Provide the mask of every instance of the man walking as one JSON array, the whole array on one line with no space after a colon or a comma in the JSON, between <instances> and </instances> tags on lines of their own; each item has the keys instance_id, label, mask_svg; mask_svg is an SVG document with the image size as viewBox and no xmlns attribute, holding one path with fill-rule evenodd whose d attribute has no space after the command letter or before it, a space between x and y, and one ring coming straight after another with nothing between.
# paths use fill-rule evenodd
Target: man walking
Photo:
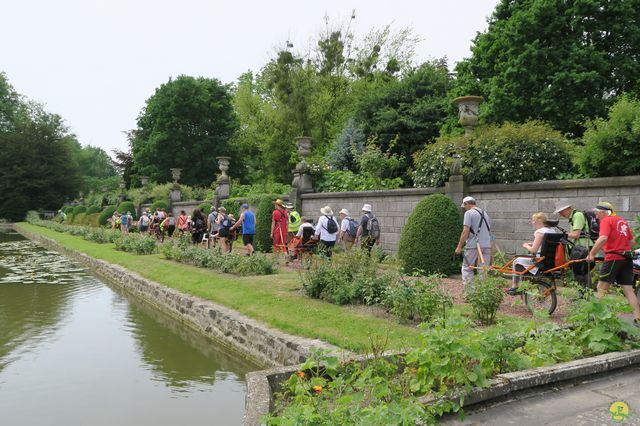
<instances>
[{"instance_id":1,"label":"man walking","mask_svg":"<svg viewBox=\"0 0 640 426\"><path fill-rule=\"evenodd\" d=\"M300 213L296 211L294 205L290 203L286 203L286 207L288 214L289 219L288 220L288 235L287 244L296 235L301 224L301 217Z\"/></svg>"},{"instance_id":2,"label":"man walking","mask_svg":"<svg viewBox=\"0 0 640 426\"><path fill-rule=\"evenodd\" d=\"M338 241L341 242L345 251L350 251L354 243L355 239L357 235L358 224L350 215L349 211L345 207L339 212L340 222L340 229L338 237Z\"/></svg>"},{"instance_id":3,"label":"man walking","mask_svg":"<svg viewBox=\"0 0 640 426\"><path fill-rule=\"evenodd\" d=\"M214 248L216 244L216 240L214 236L218 233L219 229L219 225L217 223L217 218L218 214L215 206L213 204L210 208L210 212L207 217L208 233L209 235L207 241L207 248L210 248L212 240Z\"/></svg>"},{"instance_id":4,"label":"man walking","mask_svg":"<svg viewBox=\"0 0 640 426\"><path fill-rule=\"evenodd\" d=\"M249 209L249 205L245 203L241 207L241 213L236 223L231 227L231 231L233 231L242 225L242 236L243 242L247 256L251 256L254 252L253 241L254 243L255 228L256 222L254 213Z\"/></svg>"},{"instance_id":5,"label":"man walking","mask_svg":"<svg viewBox=\"0 0 640 426\"><path fill-rule=\"evenodd\" d=\"M356 241L360 240L361 244L361 249L366 250L370 254L372 249L375 244L380 244L380 226L378 220L372 212L372 206L369 204L364 204L362 208L363 215L360 221L356 236Z\"/></svg>"},{"instance_id":6,"label":"man walking","mask_svg":"<svg viewBox=\"0 0 640 426\"><path fill-rule=\"evenodd\" d=\"M326 206L320 209L321 215L317 223L315 234L319 239L319 252L328 258L332 258L332 250L335 245L339 229L336 218L333 215L333 211L330 206Z\"/></svg>"},{"instance_id":7,"label":"man walking","mask_svg":"<svg viewBox=\"0 0 640 426\"><path fill-rule=\"evenodd\" d=\"M467 293L472 290L473 271L472 266L482 267L489 266L491 261L491 243L490 218L486 212L476 206L476 201L472 196L468 196L463 199L462 206L465 210L463 222L463 227L458 244L455 250L455 254L461 254L464 245L463 264L461 270L465 293ZM478 270L483 273L487 271Z\"/></svg>"},{"instance_id":8,"label":"man walking","mask_svg":"<svg viewBox=\"0 0 640 426\"><path fill-rule=\"evenodd\" d=\"M618 283L634 312L634 324L640 327L640 305L634 290L633 261L630 254L633 237L628 223L621 217L613 214L613 210L608 203L599 203L595 208L594 212L599 221L599 237L590 251L587 259L594 262L596 254L602 249L605 253L604 262L600 271L600 277L597 286L597 296L601 297L607 294L611 284Z\"/></svg>"},{"instance_id":9,"label":"man walking","mask_svg":"<svg viewBox=\"0 0 640 426\"><path fill-rule=\"evenodd\" d=\"M567 234L568 238L573 241L574 247L569 255L572 260L581 259L586 258L593 244L589 236L589 226L584 213L580 211L575 210L572 205L567 202L560 202L554 212L564 218L567 218L569 222L569 231ZM584 288L593 289L589 265L587 262L582 265L577 265L585 267L577 267L573 268L574 277L579 284Z\"/></svg>"}]
</instances>

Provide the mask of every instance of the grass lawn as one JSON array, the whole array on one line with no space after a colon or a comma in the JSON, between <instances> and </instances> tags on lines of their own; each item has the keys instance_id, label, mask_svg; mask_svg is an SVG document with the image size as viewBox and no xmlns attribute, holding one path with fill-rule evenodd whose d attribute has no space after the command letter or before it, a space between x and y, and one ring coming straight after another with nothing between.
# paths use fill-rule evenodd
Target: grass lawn
<instances>
[{"instance_id":1,"label":"grass lawn","mask_svg":"<svg viewBox=\"0 0 640 426\"><path fill-rule=\"evenodd\" d=\"M185 293L204 298L228 307L277 329L291 334L324 340L337 346L357 352L363 352L371 346L371 339L388 339L388 349L401 349L413 346L419 341L420 329L415 326L399 324L396 320L374 315L370 310L338 305L310 298L302 294L298 272L280 270L276 275L244 277L219 273L206 269L178 263L165 259L160 254L141 256L115 250L114 244L100 244L87 241L82 238L21 222L19 227L55 240L65 247L111 263L120 265L147 278ZM498 318L511 322L524 321L520 318L502 315ZM467 312L469 307L462 305L461 309Z\"/></svg>"}]
</instances>

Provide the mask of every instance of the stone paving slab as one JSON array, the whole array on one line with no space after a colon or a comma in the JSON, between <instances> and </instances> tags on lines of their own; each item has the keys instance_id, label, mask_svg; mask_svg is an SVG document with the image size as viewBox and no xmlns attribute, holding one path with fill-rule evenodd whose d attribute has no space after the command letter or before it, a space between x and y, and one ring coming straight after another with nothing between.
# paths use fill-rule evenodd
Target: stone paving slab
<instances>
[{"instance_id":1,"label":"stone paving slab","mask_svg":"<svg viewBox=\"0 0 640 426\"><path fill-rule=\"evenodd\" d=\"M640 364L595 376L591 376L571 381L532 389L508 395L502 398L465 408L465 421L460 421L458 416L448 416L442 420L443 425L511 425L526 426L551 425L555 426L602 425L640 426ZM611 404L618 401L623 401L629 406L630 416L622 422L614 421L609 411Z\"/></svg>"}]
</instances>

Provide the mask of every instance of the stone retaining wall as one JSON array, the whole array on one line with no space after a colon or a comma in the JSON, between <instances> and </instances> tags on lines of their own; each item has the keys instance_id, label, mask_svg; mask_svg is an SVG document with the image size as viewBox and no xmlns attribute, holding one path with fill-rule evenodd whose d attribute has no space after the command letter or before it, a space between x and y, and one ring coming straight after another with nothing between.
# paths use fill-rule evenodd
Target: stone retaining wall
<instances>
[{"instance_id":1,"label":"stone retaining wall","mask_svg":"<svg viewBox=\"0 0 640 426\"><path fill-rule=\"evenodd\" d=\"M312 348L322 348L338 352L339 348L322 341L289 335L270 328L237 312L207 300L182 293L145 278L118 265L112 264L66 248L51 239L16 226L16 231L49 249L56 250L88 267L100 276L138 296L167 313L183 321L193 328L239 351L266 366L281 366L298 364L307 359Z\"/></svg>"},{"instance_id":2,"label":"stone retaining wall","mask_svg":"<svg viewBox=\"0 0 640 426\"><path fill-rule=\"evenodd\" d=\"M612 202L619 214L631 222L632 226L637 225L636 217L640 212L640 176L555 181L530 182L508 185L474 185L466 187L465 195L472 195L477 199L479 207L486 209L493 222L492 229L499 247L508 253L520 252L522 242L531 240L534 234L529 220L534 212L542 211L551 214L555 209L557 203L563 201L573 204L580 210L590 209L600 201ZM302 214L316 219L320 216L320 208L326 205L330 205L336 214L342 208L347 208L355 218L360 216L362 205L366 203L371 205L381 224L381 242L386 251L397 252L401 231L409 215L418 202L426 196L435 193L448 193L445 187L437 188L406 189L378 191L302 194ZM567 227L569 222L562 218L560 226Z\"/></svg>"}]
</instances>

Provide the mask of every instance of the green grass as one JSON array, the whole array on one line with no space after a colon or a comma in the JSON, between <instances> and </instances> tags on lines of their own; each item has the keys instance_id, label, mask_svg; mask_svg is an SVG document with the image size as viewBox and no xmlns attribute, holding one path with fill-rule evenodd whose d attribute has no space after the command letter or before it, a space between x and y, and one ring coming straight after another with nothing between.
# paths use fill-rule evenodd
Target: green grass
<instances>
[{"instance_id":1,"label":"green grass","mask_svg":"<svg viewBox=\"0 0 640 426\"><path fill-rule=\"evenodd\" d=\"M376 317L353 308L337 306L323 301L308 298L301 293L299 278L296 272L280 272L276 275L241 277L220 273L167 260L160 255L139 256L114 250L114 244L100 244L89 242L81 238L21 222L18 227L53 239L65 247L114 264L120 265L147 278L185 293L201 297L223 305L280 330L291 334L324 340L337 346L357 352L361 352L369 348L371 336L388 337L388 348L400 349L412 346L419 340L420 328L402 325L392 320Z\"/></svg>"}]
</instances>

